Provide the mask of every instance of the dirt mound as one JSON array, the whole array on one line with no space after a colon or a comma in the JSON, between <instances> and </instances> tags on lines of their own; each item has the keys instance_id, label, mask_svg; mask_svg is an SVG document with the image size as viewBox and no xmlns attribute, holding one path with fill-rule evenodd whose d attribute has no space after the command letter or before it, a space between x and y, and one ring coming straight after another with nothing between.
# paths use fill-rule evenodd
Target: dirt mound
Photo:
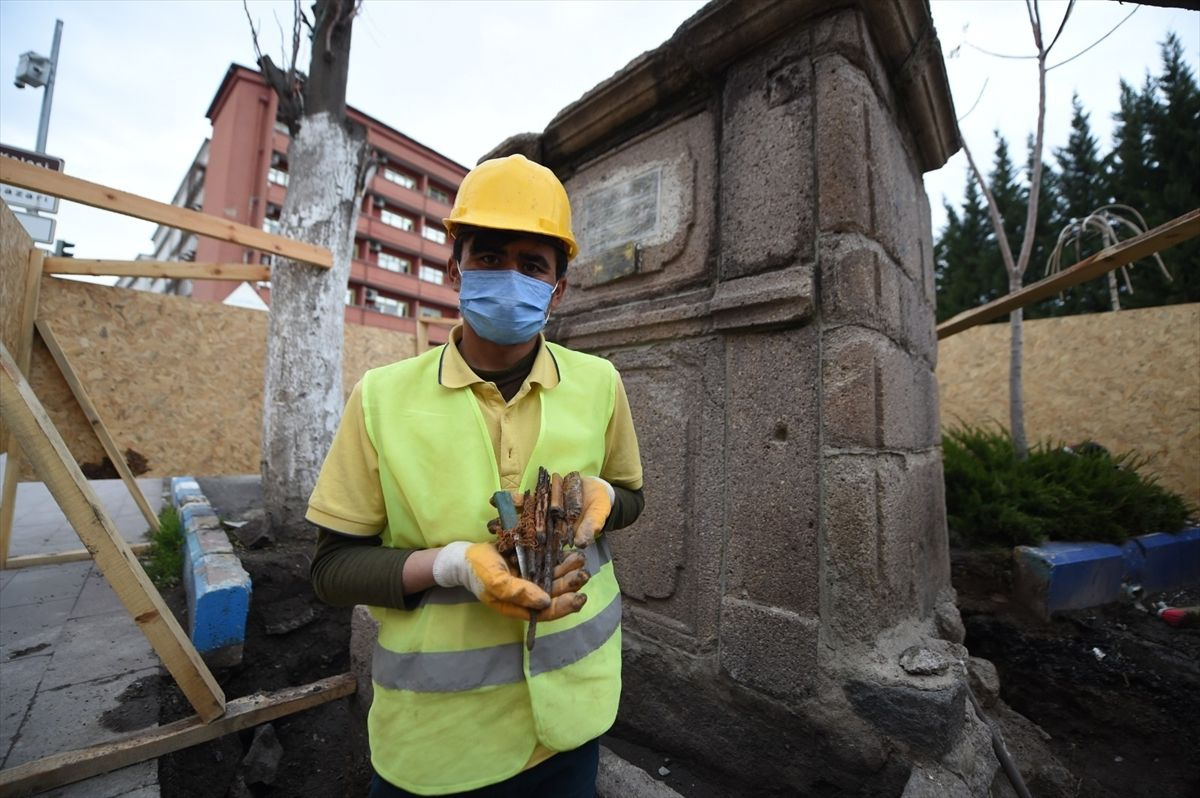
<instances>
[{"instance_id":1,"label":"dirt mound","mask_svg":"<svg viewBox=\"0 0 1200 798\"><path fill-rule=\"evenodd\" d=\"M249 757L256 730L250 729L159 758L159 778L162 798L223 798L227 796L309 796L316 798L363 797L372 774L366 755L365 729L350 707L349 699L341 699L276 720L272 723L283 756L266 769L257 755ZM241 665L213 671L228 699L300 685L349 671L350 610L329 607L314 597L307 574L313 544L277 542L257 549L241 549L237 552L252 580L253 592ZM193 714L190 706L167 676L161 678L159 722L165 723ZM181 588L165 596L174 613L185 624L186 600ZM263 778L264 770L271 782L244 783L248 779Z\"/></svg>"},{"instance_id":2,"label":"dirt mound","mask_svg":"<svg viewBox=\"0 0 1200 798\"><path fill-rule=\"evenodd\" d=\"M1200 715L1200 629L1173 629L1152 612L1159 599L1174 607L1200 604L1200 590L1193 589L1058 615L1049 622L1042 622L1015 606L1011 599L1010 554L955 552L952 558L954 583L967 632L966 643L972 655L993 661L998 671L1003 700L1050 735L1048 746L1077 779L1077 795L1121 798L1200 795L1200 727L1194 722Z\"/></svg>"}]
</instances>

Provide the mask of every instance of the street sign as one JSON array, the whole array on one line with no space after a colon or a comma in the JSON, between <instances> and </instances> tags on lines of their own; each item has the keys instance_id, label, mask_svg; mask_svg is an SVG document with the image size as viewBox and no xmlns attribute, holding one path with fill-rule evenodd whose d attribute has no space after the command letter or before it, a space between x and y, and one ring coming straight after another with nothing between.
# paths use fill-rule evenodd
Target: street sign
<instances>
[{"instance_id":1,"label":"street sign","mask_svg":"<svg viewBox=\"0 0 1200 798\"><path fill-rule=\"evenodd\" d=\"M26 231L35 242L50 244L55 241L55 218L48 216L40 216L14 211L14 214Z\"/></svg>"},{"instance_id":2,"label":"street sign","mask_svg":"<svg viewBox=\"0 0 1200 798\"><path fill-rule=\"evenodd\" d=\"M18 207L48 213L57 213L59 198L0 183L0 197L11 207ZM64 168L64 159L5 145L0 143L0 156L7 156L35 166L61 172Z\"/></svg>"}]
</instances>

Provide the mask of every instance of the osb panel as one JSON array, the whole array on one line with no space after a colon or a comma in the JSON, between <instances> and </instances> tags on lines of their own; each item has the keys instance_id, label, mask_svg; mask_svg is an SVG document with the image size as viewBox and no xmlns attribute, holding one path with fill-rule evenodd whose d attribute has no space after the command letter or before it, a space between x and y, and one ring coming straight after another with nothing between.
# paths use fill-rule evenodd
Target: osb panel
<instances>
[{"instance_id":1,"label":"osb panel","mask_svg":"<svg viewBox=\"0 0 1200 798\"><path fill-rule=\"evenodd\" d=\"M17 349L20 336L20 307L24 297L29 253L35 248L32 240L21 226L13 213L4 202L0 202L0 340L15 360L19 357ZM8 430L0 419L0 452L4 452L7 445Z\"/></svg>"},{"instance_id":2,"label":"osb panel","mask_svg":"<svg viewBox=\"0 0 1200 798\"><path fill-rule=\"evenodd\" d=\"M1026 430L1030 442L1052 439L1074 445L1090 438L1116 453L1131 450L1152 458L1149 468L1165 485L1200 505L1200 303L1029 321L1024 324L1024 375ZM1009 427L1009 326L1005 323L973 328L940 342L938 370L943 429L959 420L975 424L994 419Z\"/></svg>"},{"instance_id":3,"label":"osb panel","mask_svg":"<svg viewBox=\"0 0 1200 798\"><path fill-rule=\"evenodd\" d=\"M47 277L42 282L39 318L47 319L118 446L139 452L147 458L150 476L258 473L262 392L267 323L266 313L176 297ZM104 453L40 338L35 344L31 384L79 463L100 463ZM342 377L346 394L366 369L413 355L414 337L386 330L347 325Z\"/></svg>"}]
</instances>

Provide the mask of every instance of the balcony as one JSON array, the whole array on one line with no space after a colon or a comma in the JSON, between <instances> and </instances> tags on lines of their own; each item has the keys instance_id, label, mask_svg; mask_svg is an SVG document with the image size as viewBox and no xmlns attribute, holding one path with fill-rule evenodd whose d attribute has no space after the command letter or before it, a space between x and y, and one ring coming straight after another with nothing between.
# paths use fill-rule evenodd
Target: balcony
<instances>
[{"instance_id":1,"label":"balcony","mask_svg":"<svg viewBox=\"0 0 1200 798\"><path fill-rule=\"evenodd\" d=\"M350 324L355 324L386 329L415 336L417 324L416 318L410 317L400 317L376 311L370 308L359 306L345 306L345 321ZM431 324L427 326L428 339L431 344L444 344L448 339L449 328L441 325Z\"/></svg>"},{"instance_id":2,"label":"balcony","mask_svg":"<svg viewBox=\"0 0 1200 798\"><path fill-rule=\"evenodd\" d=\"M351 279L404 297L453 309L458 308L458 294L449 285L440 285L422 280L414 275L389 271L371 263L355 259L352 263L351 272Z\"/></svg>"}]
</instances>

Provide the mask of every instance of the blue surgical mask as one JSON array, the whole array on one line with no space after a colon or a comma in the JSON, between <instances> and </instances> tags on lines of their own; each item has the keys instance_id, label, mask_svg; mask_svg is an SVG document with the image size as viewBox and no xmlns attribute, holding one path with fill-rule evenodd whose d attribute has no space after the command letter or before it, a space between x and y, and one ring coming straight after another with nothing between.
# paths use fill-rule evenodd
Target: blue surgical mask
<instances>
[{"instance_id":1,"label":"blue surgical mask","mask_svg":"<svg viewBox=\"0 0 1200 798\"><path fill-rule=\"evenodd\" d=\"M503 345L513 345L529 341L541 331L547 321L549 304L555 288L547 283L512 270L461 270L460 307L463 317L475 332L486 340Z\"/></svg>"}]
</instances>

